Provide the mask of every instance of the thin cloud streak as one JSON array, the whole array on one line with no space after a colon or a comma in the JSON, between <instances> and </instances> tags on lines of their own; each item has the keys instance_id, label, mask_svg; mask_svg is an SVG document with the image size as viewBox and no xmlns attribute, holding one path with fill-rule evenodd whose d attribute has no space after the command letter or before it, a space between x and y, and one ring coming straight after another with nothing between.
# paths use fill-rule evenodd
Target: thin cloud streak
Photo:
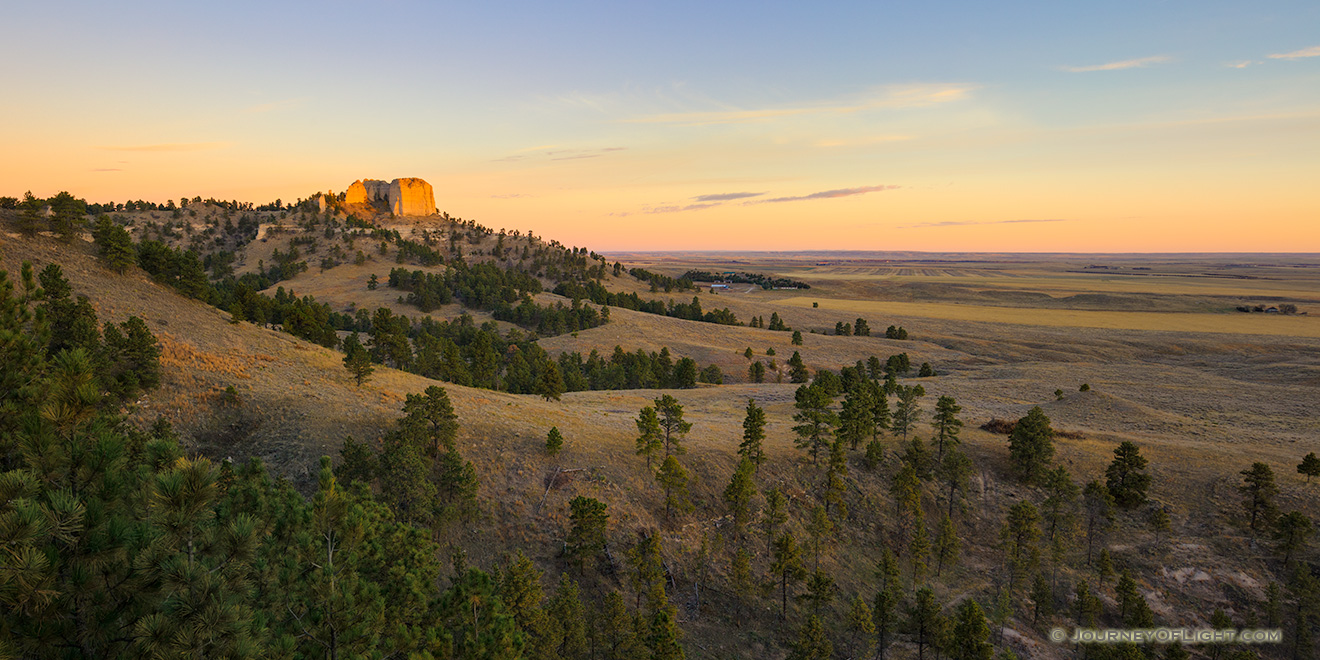
<instances>
[{"instance_id":1,"label":"thin cloud streak","mask_svg":"<svg viewBox=\"0 0 1320 660\"><path fill-rule=\"evenodd\" d=\"M1320 57L1320 45L1318 45L1286 53L1269 54L1267 57L1271 59L1277 59L1292 60L1313 57Z\"/></svg>"},{"instance_id":2,"label":"thin cloud streak","mask_svg":"<svg viewBox=\"0 0 1320 660\"><path fill-rule=\"evenodd\" d=\"M96 149L107 151L142 152L184 152L223 149L233 145L229 142L207 142L205 143L171 143L143 145L97 146Z\"/></svg>"},{"instance_id":3,"label":"thin cloud streak","mask_svg":"<svg viewBox=\"0 0 1320 660\"><path fill-rule=\"evenodd\" d=\"M1061 69L1068 72L1077 73L1100 71L1122 70L1136 68L1146 68L1154 64L1166 63L1173 60L1170 56L1161 55L1111 62L1102 64L1076 67L1061 67Z\"/></svg>"},{"instance_id":4,"label":"thin cloud streak","mask_svg":"<svg viewBox=\"0 0 1320 660\"><path fill-rule=\"evenodd\" d=\"M515 162L527 160L544 158L551 161L564 160L572 160L599 157L610 152L623 151L628 147L608 147L596 149L554 149L542 151L538 153L527 153L530 149L525 149L505 157L493 160L490 162Z\"/></svg>"},{"instance_id":5,"label":"thin cloud streak","mask_svg":"<svg viewBox=\"0 0 1320 660\"><path fill-rule=\"evenodd\" d=\"M760 196L766 194L765 192L734 192L730 193L709 194L697 196L691 199L698 202L717 202L730 201Z\"/></svg>"},{"instance_id":6,"label":"thin cloud streak","mask_svg":"<svg viewBox=\"0 0 1320 660\"><path fill-rule=\"evenodd\" d=\"M927 107L967 99L978 86L967 84L922 84L920 85L892 86L884 88L874 95L852 102L827 102L799 107L667 113L620 120L625 123L664 124L695 126L760 122L790 117L827 114L848 114L869 110Z\"/></svg>"},{"instance_id":7,"label":"thin cloud streak","mask_svg":"<svg viewBox=\"0 0 1320 660\"><path fill-rule=\"evenodd\" d=\"M900 226L896 229L910 229L933 228L979 225L1011 224L1024 223L1046 223L1071 222L1074 220L1068 219L1054 218L1052 219L1018 219L991 221L948 221L920 223L913 225Z\"/></svg>"},{"instance_id":8,"label":"thin cloud streak","mask_svg":"<svg viewBox=\"0 0 1320 660\"><path fill-rule=\"evenodd\" d=\"M878 185L822 191L806 195L782 197L744 202L745 205L752 204L775 203L838 198L897 189L901 187L897 185Z\"/></svg>"},{"instance_id":9,"label":"thin cloud streak","mask_svg":"<svg viewBox=\"0 0 1320 660\"><path fill-rule=\"evenodd\" d=\"M121 168L93 168L88 171L95 172L119 172L124 170Z\"/></svg>"}]
</instances>

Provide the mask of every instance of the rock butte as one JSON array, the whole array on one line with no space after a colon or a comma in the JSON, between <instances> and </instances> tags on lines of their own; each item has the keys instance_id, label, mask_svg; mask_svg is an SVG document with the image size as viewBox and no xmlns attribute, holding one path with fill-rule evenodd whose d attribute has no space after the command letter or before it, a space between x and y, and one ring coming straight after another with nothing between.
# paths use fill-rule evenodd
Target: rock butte
<instances>
[{"instance_id":1,"label":"rock butte","mask_svg":"<svg viewBox=\"0 0 1320 660\"><path fill-rule=\"evenodd\" d=\"M397 178L389 182L368 179L356 181L348 187L344 200L345 204L370 203L377 201L386 201L391 212L397 216L429 216L436 212L433 189L429 183L419 178Z\"/></svg>"}]
</instances>

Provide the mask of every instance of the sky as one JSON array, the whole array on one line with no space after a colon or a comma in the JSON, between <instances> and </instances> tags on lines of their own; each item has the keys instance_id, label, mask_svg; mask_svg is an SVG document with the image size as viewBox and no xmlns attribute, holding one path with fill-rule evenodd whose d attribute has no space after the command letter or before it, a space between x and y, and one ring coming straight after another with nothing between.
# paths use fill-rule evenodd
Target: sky
<instances>
[{"instance_id":1,"label":"sky","mask_svg":"<svg viewBox=\"0 0 1320 660\"><path fill-rule=\"evenodd\" d=\"M202 196L262 203L342 190L358 178L422 177L433 185L440 210L497 229L517 229L596 250L878 250L1068 252L1320 252L1320 2L1292 2L840 2L505 2L72 2L6 3L0 57L0 195L72 193L96 202Z\"/></svg>"}]
</instances>

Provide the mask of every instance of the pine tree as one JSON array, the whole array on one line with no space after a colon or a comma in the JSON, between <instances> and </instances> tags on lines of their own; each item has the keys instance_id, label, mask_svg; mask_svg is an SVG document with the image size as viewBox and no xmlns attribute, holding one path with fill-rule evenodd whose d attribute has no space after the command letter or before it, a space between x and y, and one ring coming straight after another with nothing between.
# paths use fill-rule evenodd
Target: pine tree
<instances>
[{"instance_id":1,"label":"pine tree","mask_svg":"<svg viewBox=\"0 0 1320 660\"><path fill-rule=\"evenodd\" d=\"M637 544L627 552L628 563L631 570L629 580L636 596L636 608L641 611L643 599L647 604L647 609L653 614L669 607L665 587L660 538L658 533L640 533Z\"/></svg>"},{"instance_id":2,"label":"pine tree","mask_svg":"<svg viewBox=\"0 0 1320 660\"><path fill-rule=\"evenodd\" d=\"M849 605L846 621L846 629L849 634L848 656L855 658L869 656L874 648L875 642L873 638L876 631L872 610L860 595L855 595Z\"/></svg>"},{"instance_id":3,"label":"pine tree","mask_svg":"<svg viewBox=\"0 0 1320 660\"><path fill-rule=\"evenodd\" d=\"M662 433L663 443L666 457L675 454L681 455L686 450L679 444L683 437L691 428L692 424L684 421L683 416L683 408L674 397L666 394L655 400L655 409L659 417L659 426Z\"/></svg>"},{"instance_id":4,"label":"pine tree","mask_svg":"<svg viewBox=\"0 0 1320 660\"><path fill-rule=\"evenodd\" d=\"M42 200L34 197L30 190L24 193L23 201L19 205L18 227L21 233L29 238L35 236L40 228L42 217Z\"/></svg>"},{"instance_id":5,"label":"pine tree","mask_svg":"<svg viewBox=\"0 0 1320 660\"><path fill-rule=\"evenodd\" d=\"M542 605L544 594L541 582L542 574L520 549L499 574L498 583L498 595L519 629L527 636L525 656L529 658L551 658L554 649L548 648L552 644L557 647L558 643L549 629L550 621Z\"/></svg>"},{"instance_id":6,"label":"pine tree","mask_svg":"<svg viewBox=\"0 0 1320 660\"><path fill-rule=\"evenodd\" d=\"M947 493L948 510L947 515L951 518L958 503L962 501L967 491L969 478L972 471L972 462L963 452L951 448L944 456L937 469L937 474Z\"/></svg>"},{"instance_id":7,"label":"pine tree","mask_svg":"<svg viewBox=\"0 0 1320 660\"><path fill-rule=\"evenodd\" d=\"M83 217L87 209L85 201L75 198L67 191L61 191L49 200L51 209L50 223L52 231L61 242L70 243L75 239L82 237L84 221Z\"/></svg>"},{"instance_id":8,"label":"pine tree","mask_svg":"<svg viewBox=\"0 0 1320 660\"><path fill-rule=\"evenodd\" d=\"M342 346L345 354L343 364L352 376L359 387L371 376L375 369L369 353L361 344L357 332L353 332L343 340Z\"/></svg>"},{"instance_id":9,"label":"pine tree","mask_svg":"<svg viewBox=\"0 0 1320 660\"><path fill-rule=\"evenodd\" d=\"M870 398L872 402L871 419L872 426L871 430L872 440L877 442L882 431L889 429L891 424L891 415L886 392L879 384L872 380L870 384Z\"/></svg>"},{"instance_id":10,"label":"pine tree","mask_svg":"<svg viewBox=\"0 0 1320 660\"><path fill-rule=\"evenodd\" d=\"M801 552L791 532L787 532L775 540L772 552L772 561L770 567L771 574L781 583L781 620L786 619L788 595L790 583L795 583L806 578L806 569L802 566Z\"/></svg>"},{"instance_id":11,"label":"pine tree","mask_svg":"<svg viewBox=\"0 0 1320 660\"><path fill-rule=\"evenodd\" d=\"M1083 504L1086 516L1087 564L1092 564L1093 550L1097 541L1101 541L1114 518L1113 510L1114 504L1112 496L1107 489L1097 481L1090 481L1083 490Z\"/></svg>"},{"instance_id":12,"label":"pine tree","mask_svg":"<svg viewBox=\"0 0 1320 660\"><path fill-rule=\"evenodd\" d=\"M824 571L817 569L811 573L807 580L807 591L799 598L810 603L813 616L819 615L821 608L827 606L832 600L836 586L832 577Z\"/></svg>"},{"instance_id":13,"label":"pine tree","mask_svg":"<svg viewBox=\"0 0 1320 660\"><path fill-rule=\"evenodd\" d=\"M894 541L900 549L906 548L910 541L916 518L919 514L921 502L921 494L920 483L912 466L905 463L895 475L891 483L890 491L895 503L895 537Z\"/></svg>"},{"instance_id":14,"label":"pine tree","mask_svg":"<svg viewBox=\"0 0 1320 660\"><path fill-rule=\"evenodd\" d=\"M545 446L547 454L552 457L557 457L562 449L564 443L564 439L561 433L556 426L552 426L547 435Z\"/></svg>"},{"instance_id":15,"label":"pine tree","mask_svg":"<svg viewBox=\"0 0 1320 660\"><path fill-rule=\"evenodd\" d=\"M924 660L924 652L927 646L938 646L942 641L947 622L938 603L935 599L933 591L928 587L923 587L916 592L915 601L908 611L907 627L918 649L918 660Z\"/></svg>"},{"instance_id":16,"label":"pine tree","mask_svg":"<svg viewBox=\"0 0 1320 660\"><path fill-rule=\"evenodd\" d=\"M558 629L557 639L559 643L553 657L565 660L585 660L590 657L590 649L587 631L586 613L581 598L579 586L566 574L561 574L560 581L555 593L547 603L546 610L550 625ZM478 656L456 655L456 657L480 657Z\"/></svg>"},{"instance_id":17,"label":"pine tree","mask_svg":"<svg viewBox=\"0 0 1320 660\"><path fill-rule=\"evenodd\" d=\"M846 459L841 440L836 440L831 446L828 468L823 488L822 499L825 504L825 512L834 516L839 519L846 519L848 515L848 510L845 500L847 486L845 480L848 474Z\"/></svg>"},{"instance_id":18,"label":"pine tree","mask_svg":"<svg viewBox=\"0 0 1320 660\"><path fill-rule=\"evenodd\" d=\"M790 369L790 382L795 383L806 383L809 378L809 372L798 350L794 352L788 362Z\"/></svg>"},{"instance_id":19,"label":"pine tree","mask_svg":"<svg viewBox=\"0 0 1320 660\"><path fill-rule=\"evenodd\" d=\"M948 653L950 660L991 660L994 652L993 646L989 641L990 629L982 610L975 600L968 598L960 603L955 613L949 643Z\"/></svg>"},{"instance_id":20,"label":"pine tree","mask_svg":"<svg viewBox=\"0 0 1320 660\"><path fill-rule=\"evenodd\" d=\"M748 372L748 377L751 383L764 383L766 372L766 368L764 363L758 360L749 365Z\"/></svg>"},{"instance_id":21,"label":"pine tree","mask_svg":"<svg viewBox=\"0 0 1320 660\"><path fill-rule=\"evenodd\" d=\"M1290 565L1293 556L1304 551L1308 542L1314 531L1311 520L1305 515L1299 511L1292 511L1279 517L1275 524L1274 535L1276 552L1283 555L1285 567Z\"/></svg>"},{"instance_id":22,"label":"pine tree","mask_svg":"<svg viewBox=\"0 0 1320 660\"><path fill-rule=\"evenodd\" d=\"M742 626L742 605L753 596L755 588L752 572L752 556L746 547L739 547L733 556L730 568L730 581L733 593L735 596L738 609L736 619L737 625Z\"/></svg>"},{"instance_id":23,"label":"pine tree","mask_svg":"<svg viewBox=\"0 0 1320 660\"><path fill-rule=\"evenodd\" d=\"M1308 485L1312 478L1320 475L1320 459L1315 452L1309 452L1297 467L1297 472L1306 476Z\"/></svg>"},{"instance_id":24,"label":"pine tree","mask_svg":"<svg viewBox=\"0 0 1320 660\"><path fill-rule=\"evenodd\" d=\"M111 221L107 215L101 215L94 234L94 242L98 250L98 254L106 265L116 272L122 274L137 263L137 254L131 237L125 229Z\"/></svg>"},{"instance_id":25,"label":"pine tree","mask_svg":"<svg viewBox=\"0 0 1320 660\"><path fill-rule=\"evenodd\" d=\"M765 437L765 430L766 420L764 410L756 405L754 399L749 399L743 424L743 440L739 447L738 454L750 462L758 472L765 459L764 450L762 444Z\"/></svg>"},{"instance_id":26,"label":"pine tree","mask_svg":"<svg viewBox=\"0 0 1320 660\"><path fill-rule=\"evenodd\" d=\"M1096 569L1098 582L1103 587L1106 583L1108 579L1115 575L1115 571L1111 556L1108 549L1102 548L1098 556L1096 563Z\"/></svg>"},{"instance_id":27,"label":"pine tree","mask_svg":"<svg viewBox=\"0 0 1320 660\"><path fill-rule=\"evenodd\" d=\"M795 445L806 452L812 459L813 465L817 464L819 455L829 444L833 430L837 423L837 416L829 408L831 399L822 387L803 385L796 392L795 397L796 401L795 406L799 412L794 414L793 420L799 424L792 428L796 435Z\"/></svg>"},{"instance_id":28,"label":"pine tree","mask_svg":"<svg viewBox=\"0 0 1320 660\"><path fill-rule=\"evenodd\" d=\"M685 659L685 653L679 641L681 634L670 610L666 608L657 611L652 620L651 633L649 640L653 660L681 660Z\"/></svg>"},{"instance_id":29,"label":"pine tree","mask_svg":"<svg viewBox=\"0 0 1320 660\"><path fill-rule=\"evenodd\" d=\"M657 474L656 479L663 489L665 494L665 510L666 520L671 520L674 512L687 513L693 510L693 506L690 501L687 488L689 478L687 472L673 455L669 455L665 460Z\"/></svg>"},{"instance_id":30,"label":"pine tree","mask_svg":"<svg viewBox=\"0 0 1320 660\"><path fill-rule=\"evenodd\" d=\"M1085 580L1079 580L1075 586L1075 593L1073 607L1073 612L1075 625L1079 626L1094 627L1099 620L1103 604L1099 597L1091 593L1089 585Z\"/></svg>"},{"instance_id":31,"label":"pine tree","mask_svg":"<svg viewBox=\"0 0 1320 660\"><path fill-rule=\"evenodd\" d=\"M947 514L942 517L934 546L934 553L937 560L937 565L935 574L938 578L946 562L951 565L957 562L960 551L960 541L956 533L951 517Z\"/></svg>"},{"instance_id":32,"label":"pine tree","mask_svg":"<svg viewBox=\"0 0 1320 660\"><path fill-rule=\"evenodd\" d=\"M799 346L803 345L803 337L800 331L794 330L792 334L791 340L791 344L795 346Z\"/></svg>"},{"instance_id":33,"label":"pine tree","mask_svg":"<svg viewBox=\"0 0 1320 660\"><path fill-rule=\"evenodd\" d=\"M937 452L937 460L942 460L946 447L955 447L959 442L958 435L964 423L956 417L962 408L958 405L953 397L941 396L936 403L934 418L932 423L935 433L935 441Z\"/></svg>"},{"instance_id":34,"label":"pine tree","mask_svg":"<svg viewBox=\"0 0 1320 660\"><path fill-rule=\"evenodd\" d=\"M811 536L814 559L814 570L819 571L822 546L828 539L834 528L833 524L823 506L817 505L812 510L807 526L807 532Z\"/></svg>"},{"instance_id":35,"label":"pine tree","mask_svg":"<svg viewBox=\"0 0 1320 660\"><path fill-rule=\"evenodd\" d=\"M772 552L774 540L778 538L777 530L788 521L787 498L779 488L772 488L765 491L765 507L762 514L762 526L764 527L767 541L767 553Z\"/></svg>"},{"instance_id":36,"label":"pine tree","mask_svg":"<svg viewBox=\"0 0 1320 660\"><path fill-rule=\"evenodd\" d=\"M661 431L659 418L654 407L649 406L642 408L635 423L640 435L636 439L636 454L646 456L648 471L651 467L652 460L663 446L663 435Z\"/></svg>"},{"instance_id":37,"label":"pine tree","mask_svg":"<svg viewBox=\"0 0 1320 660\"><path fill-rule=\"evenodd\" d=\"M802 627L797 641L786 660L830 660L833 655L833 646L819 617L813 614Z\"/></svg>"},{"instance_id":38,"label":"pine tree","mask_svg":"<svg viewBox=\"0 0 1320 660\"><path fill-rule=\"evenodd\" d=\"M755 486L752 475L754 469L753 465L749 459L743 458L735 469L730 481L722 494L733 518L735 534L741 539L745 534L747 526L751 519L751 503L757 492Z\"/></svg>"},{"instance_id":39,"label":"pine tree","mask_svg":"<svg viewBox=\"0 0 1320 660\"><path fill-rule=\"evenodd\" d=\"M599 626L597 637L600 643L595 646L604 660L641 660L650 656L643 642L637 634L637 619L627 608L623 598L617 591L610 591L605 597L603 607L596 619Z\"/></svg>"},{"instance_id":40,"label":"pine tree","mask_svg":"<svg viewBox=\"0 0 1320 660\"><path fill-rule=\"evenodd\" d=\"M872 390L868 383L858 382L848 391L839 416L839 424L838 435L840 441L848 443L851 450L856 451L860 443L872 435L873 431L873 421L872 416L875 405L871 398Z\"/></svg>"},{"instance_id":41,"label":"pine tree","mask_svg":"<svg viewBox=\"0 0 1320 660\"><path fill-rule=\"evenodd\" d=\"M1053 456L1052 432L1049 419L1037 405L1031 409L1026 416L1018 420L1009 438L1010 459L1016 475L1023 483L1034 483L1042 477Z\"/></svg>"},{"instance_id":42,"label":"pine tree","mask_svg":"<svg viewBox=\"0 0 1320 660\"><path fill-rule=\"evenodd\" d=\"M1038 544L1041 534L1039 526L1039 515L1035 506L1025 500L1011 506L1000 533L1001 544L1004 554L1004 562L1008 572L1008 593L1011 597L1016 582L1036 566L1039 560L1039 549Z\"/></svg>"},{"instance_id":43,"label":"pine tree","mask_svg":"<svg viewBox=\"0 0 1320 660\"><path fill-rule=\"evenodd\" d=\"M1148 628L1154 625L1153 614L1145 600L1138 590L1136 583L1129 571L1124 570L1121 576L1115 591L1116 599L1119 603L1120 617L1124 625L1135 628Z\"/></svg>"},{"instance_id":44,"label":"pine tree","mask_svg":"<svg viewBox=\"0 0 1320 660\"><path fill-rule=\"evenodd\" d=\"M885 547L877 567L876 576L879 582L877 593L874 600L873 615L877 636L877 656L882 659L890 641L890 634L898 624L903 596L898 560L889 548Z\"/></svg>"},{"instance_id":45,"label":"pine tree","mask_svg":"<svg viewBox=\"0 0 1320 660\"><path fill-rule=\"evenodd\" d=\"M1143 472L1149 462L1140 453L1137 445L1125 440L1114 451L1115 458L1106 471L1107 487L1117 506L1126 509L1132 509L1146 502L1146 492L1151 480L1151 476Z\"/></svg>"},{"instance_id":46,"label":"pine tree","mask_svg":"<svg viewBox=\"0 0 1320 660\"><path fill-rule=\"evenodd\" d=\"M914 510L912 539L908 547L908 553L911 566L912 582L914 586L925 583L928 567L928 556L930 552L930 544L929 537L924 520L923 510L919 506Z\"/></svg>"},{"instance_id":47,"label":"pine tree","mask_svg":"<svg viewBox=\"0 0 1320 660\"><path fill-rule=\"evenodd\" d=\"M1149 520L1151 527L1155 534L1155 542L1157 546L1161 545L1162 535L1168 532L1171 526L1171 519L1167 512L1162 508L1157 508L1152 511Z\"/></svg>"},{"instance_id":48,"label":"pine tree","mask_svg":"<svg viewBox=\"0 0 1320 660\"><path fill-rule=\"evenodd\" d=\"M572 526L567 538L566 552L572 561L578 564L580 572L584 570L588 561L595 558L606 548L606 530L608 523L607 505L593 498L577 496L570 503L570 518Z\"/></svg>"},{"instance_id":49,"label":"pine tree","mask_svg":"<svg viewBox=\"0 0 1320 660\"><path fill-rule=\"evenodd\" d=\"M1048 620L1053 614L1053 590L1048 579L1041 573L1037 573L1033 581L1031 592L1031 599L1033 603L1033 613L1032 624L1038 624L1042 618Z\"/></svg>"},{"instance_id":50,"label":"pine tree","mask_svg":"<svg viewBox=\"0 0 1320 660\"><path fill-rule=\"evenodd\" d=\"M1250 517L1249 525L1254 540L1258 531L1270 523L1276 514L1274 498L1278 491L1271 468L1266 463L1255 462L1250 469L1239 473L1244 477L1243 484L1239 486L1239 490L1244 496L1244 505Z\"/></svg>"},{"instance_id":51,"label":"pine tree","mask_svg":"<svg viewBox=\"0 0 1320 660\"><path fill-rule=\"evenodd\" d=\"M914 429L919 419L921 410L918 406L918 400L921 394L917 387L901 387L897 392L898 400L891 423L891 433L906 442L909 432Z\"/></svg>"},{"instance_id":52,"label":"pine tree","mask_svg":"<svg viewBox=\"0 0 1320 660\"><path fill-rule=\"evenodd\" d=\"M558 365L552 360L546 360L540 377L537 382L534 393L541 396L546 401L559 401L565 390L565 386Z\"/></svg>"}]
</instances>

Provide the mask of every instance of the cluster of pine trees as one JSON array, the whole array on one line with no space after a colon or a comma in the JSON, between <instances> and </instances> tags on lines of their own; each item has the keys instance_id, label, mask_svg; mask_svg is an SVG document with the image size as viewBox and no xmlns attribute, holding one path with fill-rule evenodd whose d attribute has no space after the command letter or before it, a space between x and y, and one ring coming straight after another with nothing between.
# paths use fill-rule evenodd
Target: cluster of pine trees
<instances>
[{"instance_id":1,"label":"cluster of pine trees","mask_svg":"<svg viewBox=\"0 0 1320 660\"><path fill-rule=\"evenodd\" d=\"M742 325L736 316L727 308L708 311L703 310L698 297L694 296L691 303L677 303L673 301L651 300L644 300L636 293L619 293L611 292L598 282L589 280L584 282L561 282L552 290L556 294L573 299L586 299L598 305L623 308L631 310L689 320L728 325Z\"/></svg>"}]
</instances>

